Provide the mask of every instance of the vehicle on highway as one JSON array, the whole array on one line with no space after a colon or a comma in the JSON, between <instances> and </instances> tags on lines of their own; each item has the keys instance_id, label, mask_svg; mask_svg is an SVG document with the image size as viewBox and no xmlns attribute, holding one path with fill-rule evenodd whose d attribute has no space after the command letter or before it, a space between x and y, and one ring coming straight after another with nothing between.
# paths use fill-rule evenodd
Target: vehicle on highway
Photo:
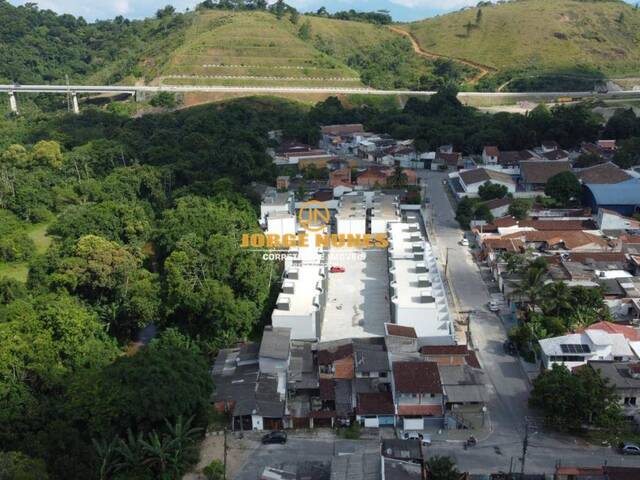
<instances>
[{"instance_id":1,"label":"vehicle on highway","mask_svg":"<svg viewBox=\"0 0 640 480\"><path fill-rule=\"evenodd\" d=\"M492 300L488 302L488 307L489 311L494 312L499 312L500 308L497 302Z\"/></svg>"},{"instance_id":2,"label":"vehicle on highway","mask_svg":"<svg viewBox=\"0 0 640 480\"><path fill-rule=\"evenodd\" d=\"M633 443L629 442L625 442L620 445L620 452L624 455L640 455L640 445Z\"/></svg>"},{"instance_id":3,"label":"vehicle on highway","mask_svg":"<svg viewBox=\"0 0 640 480\"><path fill-rule=\"evenodd\" d=\"M460 242L460 245L465 246L469 246L469 240L467 238L463 238Z\"/></svg>"},{"instance_id":4,"label":"vehicle on highway","mask_svg":"<svg viewBox=\"0 0 640 480\"><path fill-rule=\"evenodd\" d=\"M330 273L343 273L346 271L344 267L340 266L332 266L330 269Z\"/></svg>"},{"instance_id":5,"label":"vehicle on highway","mask_svg":"<svg viewBox=\"0 0 640 480\"><path fill-rule=\"evenodd\" d=\"M506 340L503 345L504 351L506 353L510 355L516 355L517 353L517 349L514 343L510 340Z\"/></svg>"},{"instance_id":6,"label":"vehicle on highway","mask_svg":"<svg viewBox=\"0 0 640 480\"><path fill-rule=\"evenodd\" d=\"M401 438L405 440L419 440L422 446L430 446L432 442L430 435L414 431L406 431L402 433Z\"/></svg>"},{"instance_id":7,"label":"vehicle on highway","mask_svg":"<svg viewBox=\"0 0 640 480\"><path fill-rule=\"evenodd\" d=\"M272 431L262 437L262 444L285 444L287 440L287 436L286 432L282 431Z\"/></svg>"}]
</instances>

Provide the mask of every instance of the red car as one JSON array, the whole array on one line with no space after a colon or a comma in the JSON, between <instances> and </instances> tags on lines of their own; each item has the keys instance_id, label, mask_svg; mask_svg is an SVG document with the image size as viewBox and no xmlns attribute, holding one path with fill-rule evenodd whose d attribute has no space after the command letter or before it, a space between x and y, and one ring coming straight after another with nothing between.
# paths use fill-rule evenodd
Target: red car
<instances>
[{"instance_id":1,"label":"red car","mask_svg":"<svg viewBox=\"0 0 640 480\"><path fill-rule=\"evenodd\" d=\"M332 266L330 269L330 273L343 273L345 272L345 268L341 266Z\"/></svg>"}]
</instances>

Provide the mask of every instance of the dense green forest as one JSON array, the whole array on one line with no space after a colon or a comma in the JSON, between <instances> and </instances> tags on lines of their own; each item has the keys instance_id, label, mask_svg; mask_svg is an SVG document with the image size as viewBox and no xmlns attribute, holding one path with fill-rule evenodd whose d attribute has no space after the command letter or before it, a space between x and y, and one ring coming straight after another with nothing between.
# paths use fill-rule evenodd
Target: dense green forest
<instances>
[{"instance_id":1,"label":"dense green forest","mask_svg":"<svg viewBox=\"0 0 640 480\"><path fill-rule=\"evenodd\" d=\"M121 16L111 20L88 23L82 18L66 14L59 15L50 10L41 10L36 3L27 3L21 6L13 6L5 0L0 0L0 45L0 83L64 83L66 75L72 81L83 81L96 76L103 82L115 83L129 76L141 77L153 75L159 65L141 64L145 57L153 57L155 62L163 58L163 52L168 46L177 42L189 19L188 15L172 12L169 16L160 13L156 17L139 21L126 19Z\"/></svg>"},{"instance_id":2,"label":"dense green forest","mask_svg":"<svg viewBox=\"0 0 640 480\"><path fill-rule=\"evenodd\" d=\"M506 150L535 146L543 139L554 139L567 147L599 137L602 125L586 106L538 108L526 116L510 114L489 115L459 104L455 90L445 89L429 100L411 99L403 109L361 99L357 107L347 108L335 97L311 107L272 98L250 98L132 119L106 110L87 108L81 115L37 114L0 120L0 436L1 461L36 478L66 479L116 478L137 479L178 478L197 457L196 444L208 422L211 385L208 368L217 349L257 336L271 311L278 288L279 267L239 248L239 234L257 229L257 199L250 182L274 183L276 173L267 151L269 129L282 129L286 138L316 143L321 123L362 122L373 131L390 133L397 138L415 138L419 149L431 149L448 142L464 152L477 152L485 144L497 144ZM639 121L632 112L621 111L607 123L604 133L626 138L628 161L638 163ZM51 245L34 249L33 227L44 225ZM1 265L28 264L24 280L5 272Z\"/></svg>"}]
</instances>

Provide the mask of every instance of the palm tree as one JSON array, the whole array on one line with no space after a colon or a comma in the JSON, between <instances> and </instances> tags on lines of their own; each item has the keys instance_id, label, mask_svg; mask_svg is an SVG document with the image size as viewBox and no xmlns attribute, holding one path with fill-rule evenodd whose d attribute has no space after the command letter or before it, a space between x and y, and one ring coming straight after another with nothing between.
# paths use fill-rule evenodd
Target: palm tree
<instances>
[{"instance_id":1,"label":"palm tree","mask_svg":"<svg viewBox=\"0 0 640 480\"><path fill-rule=\"evenodd\" d=\"M121 457L123 462L126 466L134 469L138 467L143 463L145 456L145 452L142 443L144 438L142 433L140 432L135 436L130 428L127 431L127 436L126 440L119 439L119 443L117 446L117 450Z\"/></svg>"},{"instance_id":2,"label":"palm tree","mask_svg":"<svg viewBox=\"0 0 640 480\"><path fill-rule=\"evenodd\" d=\"M166 435L161 436L154 430L149 434L148 441L142 440L140 442L147 458L142 462L160 473L160 479L169 478L169 468L175 458L177 451L177 445L175 440Z\"/></svg>"},{"instance_id":3,"label":"palm tree","mask_svg":"<svg viewBox=\"0 0 640 480\"><path fill-rule=\"evenodd\" d=\"M175 443L176 452L180 454L175 459L176 464L180 469L186 463L197 460L197 455L192 455L195 451L193 447L196 438L202 430L202 428L196 427L191 427L194 418L193 416L184 421L182 416L179 416L174 425L165 418L165 422L169 435Z\"/></svg>"},{"instance_id":4,"label":"palm tree","mask_svg":"<svg viewBox=\"0 0 640 480\"><path fill-rule=\"evenodd\" d=\"M545 313L560 317L562 312L565 312L572 309L572 298L571 289L563 282L553 282L553 283L545 285L542 294Z\"/></svg>"},{"instance_id":5,"label":"palm tree","mask_svg":"<svg viewBox=\"0 0 640 480\"><path fill-rule=\"evenodd\" d=\"M526 297L530 306L530 310L535 310L535 307L539 304L543 289L545 280L546 270L540 266L534 265L530 265L524 273L524 277L514 293L519 296L521 300Z\"/></svg>"},{"instance_id":6,"label":"palm tree","mask_svg":"<svg viewBox=\"0 0 640 480\"><path fill-rule=\"evenodd\" d=\"M406 185L408 181L408 178L406 174L399 165L396 165L392 174L387 178L387 184L392 187L401 187Z\"/></svg>"},{"instance_id":7,"label":"palm tree","mask_svg":"<svg viewBox=\"0 0 640 480\"><path fill-rule=\"evenodd\" d=\"M99 470L98 472L100 480L107 480L111 475L113 473L119 469L121 465L118 458L117 444L120 438L116 437L109 442L102 440L91 439L99 460Z\"/></svg>"},{"instance_id":8,"label":"palm tree","mask_svg":"<svg viewBox=\"0 0 640 480\"><path fill-rule=\"evenodd\" d=\"M457 469L453 460L447 456L442 456L434 455L426 463L426 468L428 472L428 478L431 480L460 480L461 474Z\"/></svg>"}]
</instances>

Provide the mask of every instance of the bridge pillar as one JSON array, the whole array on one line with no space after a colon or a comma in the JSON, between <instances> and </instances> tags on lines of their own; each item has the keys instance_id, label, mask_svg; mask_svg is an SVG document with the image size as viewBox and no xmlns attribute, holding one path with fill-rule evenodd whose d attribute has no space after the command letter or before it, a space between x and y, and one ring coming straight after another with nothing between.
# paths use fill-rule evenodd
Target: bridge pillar
<instances>
[{"instance_id":1,"label":"bridge pillar","mask_svg":"<svg viewBox=\"0 0 640 480\"><path fill-rule=\"evenodd\" d=\"M80 112L79 105L76 92L72 92L72 109L74 114L79 114Z\"/></svg>"},{"instance_id":2,"label":"bridge pillar","mask_svg":"<svg viewBox=\"0 0 640 480\"><path fill-rule=\"evenodd\" d=\"M9 97L9 101L11 112L17 115L19 113L17 105L17 102L14 91L9 91L8 93Z\"/></svg>"}]
</instances>

